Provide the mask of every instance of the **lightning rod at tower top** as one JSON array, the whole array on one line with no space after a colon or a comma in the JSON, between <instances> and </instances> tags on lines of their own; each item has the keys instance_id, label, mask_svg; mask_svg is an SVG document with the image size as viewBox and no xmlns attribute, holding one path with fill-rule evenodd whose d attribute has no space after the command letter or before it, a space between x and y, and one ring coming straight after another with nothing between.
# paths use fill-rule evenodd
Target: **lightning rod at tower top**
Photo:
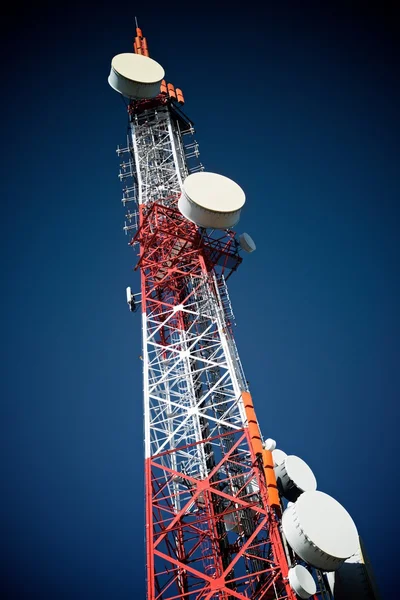
<instances>
[{"instance_id":1,"label":"lightning rod at tower top","mask_svg":"<svg viewBox=\"0 0 400 600\"><path fill-rule=\"evenodd\" d=\"M129 132L125 146L118 149L126 233L135 258L135 270L140 272L140 291L125 290L129 309L142 315L146 570L147 600L277 600L302 598L351 600L376 600L377 594L355 524L346 509L332 497L319 489L313 471L302 459L277 448L275 440L263 438L255 407L242 367L233 334L234 317L226 283L245 257L257 249L249 233L236 234L233 229L238 223L247 198L239 184L222 174L207 172L200 161L193 123L183 110L185 100L182 90L167 80L162 66L150 56L148 44L135 18L136 32L132 50L113 57L108 81L111 87L126 99Z\"/></svg>"}]
</instances>

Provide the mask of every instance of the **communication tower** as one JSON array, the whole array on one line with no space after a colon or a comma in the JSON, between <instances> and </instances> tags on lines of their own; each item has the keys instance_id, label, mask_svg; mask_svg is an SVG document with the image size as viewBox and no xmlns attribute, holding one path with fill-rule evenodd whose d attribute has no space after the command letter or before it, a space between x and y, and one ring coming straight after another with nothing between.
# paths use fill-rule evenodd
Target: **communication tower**
<instances>
[{"instance_id":1,"label":"communication tower","mask_svg":"<svg viewBox=\"0 0 400 600\"><path fill-rule=\"evenodd\" d=\"M336 500L317 489L316 479L307 464L296 456L287 456L270 438L264 441L233 336L234 317L226 283L242 262L242 256L256 249L250 235L234 233L246 197L239 184L220 174L207 172L201 164L193 124L183 111L184 97L181 89L166 81L163 67L150 57L146 38L137 26L133 51L113 57L108 83L125 98L129 120L127 144L116 151L121 159L119 178L123 184L122 203L126 210L125 231L137 256L136 268L141 274L141 291L135 294L127 287L127 300L130 310L142 313L144 420L147 600L200 600L334 598L334 573L350 558L357 555L359 544L357 530L349 514Z\"/></svg>"}]
</instances>

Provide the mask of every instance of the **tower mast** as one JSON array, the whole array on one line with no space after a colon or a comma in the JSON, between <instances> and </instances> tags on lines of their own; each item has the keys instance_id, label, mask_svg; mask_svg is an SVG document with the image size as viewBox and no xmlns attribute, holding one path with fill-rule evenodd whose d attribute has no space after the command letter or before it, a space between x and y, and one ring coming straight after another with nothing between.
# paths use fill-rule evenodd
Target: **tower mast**
<instances>
[{"instance_id":1,"label":"tower mast","mask_svg":"<svg viewBox=\"0 0 400 600\"><path fill-rule=\"evenodd\" d=\"M240 187L226 177L206 172L200 162L193 124L183 111L184 98L181 90L165 80L163 67L150 58L147 42L135 18L136 30L133 53L117 55L113 60L108 83L128 100L129 127L126 147L116 151L122 159L119 177L123 184L123 204L127 211L124 229L137 256L135 270L140 272L141 292L133 296L129 287L126 298L131 309L142 312L147 596L148 600L198 600L331 598L323 568L330 570L329 560L316 565L304 559L305 549L285 535L282 526L282 513L290 494L275 476L279 462L272 439L263 442L252 399L242 368L233 335L233 315L226 282L242 261L242 253L255 250L254 243L246 233L238 237L233 230L244 202L244 194ZM316 483L304 488L292 481L295 495L315 493ZM304 462L297 470L300 480L306 480ZM290 514L287 527L290 534Z\"/></svg>"}]
</instances>

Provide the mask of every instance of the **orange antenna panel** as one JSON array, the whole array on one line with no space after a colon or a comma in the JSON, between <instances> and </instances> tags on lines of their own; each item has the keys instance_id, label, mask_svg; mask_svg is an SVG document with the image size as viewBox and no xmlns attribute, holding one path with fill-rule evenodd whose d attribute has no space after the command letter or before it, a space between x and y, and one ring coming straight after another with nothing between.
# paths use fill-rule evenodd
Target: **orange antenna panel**
<instances>
[{"instance_id":1,"label":"orange antenna panel","mask_svg":"<svg viewBox=\"0 0 400 600\"><path fill-rule=\"evenodd\" d=\"M178 103L183 104L184 104L184 98L182 90L178 88L176 88L176 92L177 98Z\"/></svg>"},{"instance_id":2,"label":"orange antenna panel","mask_svg":"<svg viewBox=\"0 0 400 600\"><path fill-rule=\"evenodd\" d=\"M143 38L142 39L142 47L143 53L145 56L149 56L148 46L147 45L147 41L145 37Z\"/></svg>"},{"instance_id":3,"label":"orange antenna panel","mask_svg":"<svg viewBox=\"0 0 400 600\"><path fill-rule=\"evenodd\" d=\"M176 98L175 88L174 88L173 84L169 83L168 83L167 87L168 89L168 93L171 98Z\"/></svg>"}]
</instances>

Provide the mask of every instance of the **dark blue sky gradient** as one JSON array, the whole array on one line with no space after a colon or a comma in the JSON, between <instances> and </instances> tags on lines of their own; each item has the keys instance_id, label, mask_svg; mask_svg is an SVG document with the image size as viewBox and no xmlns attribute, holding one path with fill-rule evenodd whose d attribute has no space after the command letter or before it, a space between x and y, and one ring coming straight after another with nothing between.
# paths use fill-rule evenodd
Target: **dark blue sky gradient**
<instances>
[{"instance_id":1,"label":"dark blue sky gradient","mask_svg":"<svg viewBox=\"0 0 400 600\"><path fill-rule=\"evenodd\" d=\"M108 4L35 3L33 9L19 4L5 16L3 59L2 130L4 146L0 184L2 203L2 353L1 452L5 460L2 483L2 598L15 599L90 600L144 598L143 448L140 316L130 314L124 300L126 284L138 290L138 275L131 272L136 259L121 229L124 220L115 146L124 143L127 122L122 99L107 86L111 56L131 49L135 13L148 39L151 56L163 63L169 80L184 90L187 113L194 121L205 169L231 176L244 188L248 199L238 230L250 232L258 247L230 280L231 297L237 321L236 338L264 435L276 438L279 447L306 460L315 472L320 489L335 496L350 511L366 543L384 598L392 588L396 564L390 558L399 534L397 495L399 352L398 204L399 94L396 32L388 5L368 10L350 2L322 8L310 3L266 2L261 9L247 2L237 9L227 4L129 3L117 1Z\"/></svg>"}]
</instances>

